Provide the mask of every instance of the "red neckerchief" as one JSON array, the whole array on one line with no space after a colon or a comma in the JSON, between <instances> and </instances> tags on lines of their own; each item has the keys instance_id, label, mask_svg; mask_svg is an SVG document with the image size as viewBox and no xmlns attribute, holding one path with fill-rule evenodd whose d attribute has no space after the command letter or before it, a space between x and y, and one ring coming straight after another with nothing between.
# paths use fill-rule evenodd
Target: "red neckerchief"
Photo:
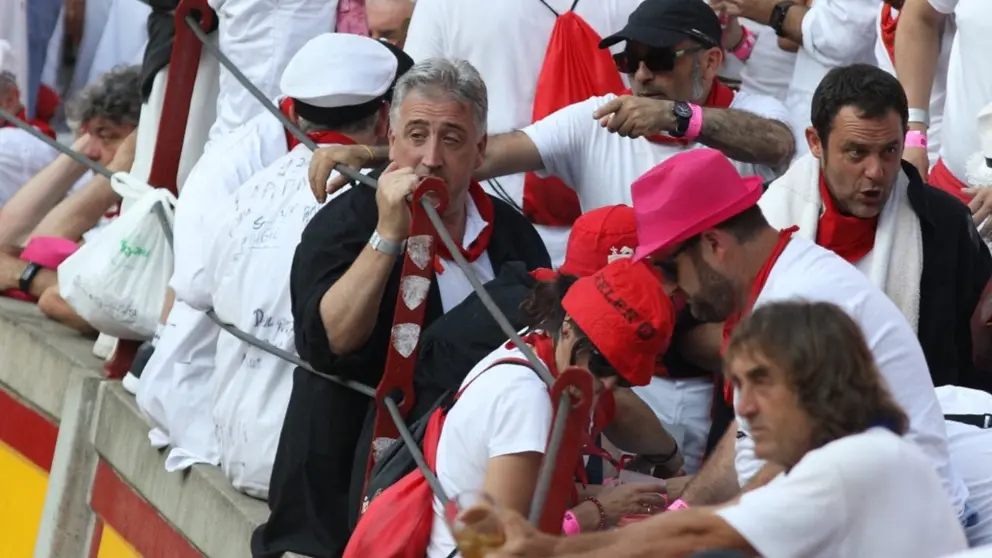
<instances>
[{"instance_id":1,"label":"red neckerchief","mask_svg":"<svg viewBox=\"0 0 992 558\"><path fill-rule=\"evenodd\" d=\"M27 120L26 110L22 108L15 116L21 120L29 124L47 136L54 140L57 139L55 131L45 122L41 120ZM5 121L1 127L16 127L13 123Z\"/></svg>"},{"instance_id":2,"label":"red neckerchief","mask_svg":"<svg viewBox=\"0 0 992 558\"><path fill-rule=\"evenodd\" d=\"M559 277L559 273L553 269L543 268L538 268L528 273L535 281L542 282L552 282L557 281Z\"/></svg>"},{"instance_id":3,"label":"red neckerchief","mask_svg":"<svg viewBox=\"0 0 992 558\"><path fill-rule=\"evenodd\" d=\"M894 64L894 57L895 35L899 17L898 15L893 15L893 8L888 4L883 2L881 8L880 33L880 37L889 57L890 61Z\"/></svg>"},{"instance_id":4,"label":"red neckerchief","mask_svg":"<svg viewBox=\"0 0 992 558\"><path fill-rule=\"evenodd\" d=\"M778 239L770 255L756 275L745 307L733 314L724 322L721 353L725 351L733 331L744 315L749 314L764 287L775 264L790 241L794 233L799 229L796 225L780 231ZM733 388L728 380L724 385L724 397L728 404L733 405Z\"/></svg>"},{"instance_id":5,"label":"red neckerchief","mask_svg":"<svg viewBox=\"0 0 992 558\"><path fill-rule=\"evenodd\" d=\"M472 180L468 191L481 217L485 221L486 225L475 240L471 243L467 249L463 247L460 248L461 253L467 262L471 263L478 259L488 249L492 235L494 212L492 200L477 181ZM439 242L437 248L435 258L435 271L439 274L444 272L444 268L440 261L442 259L449 260L453 259L446 245Z\"/></svg>"},{"instance_id":6,"label":"red neckerchief","mask_svg":"<svg viewBox=\"0 0 992 558\"><path fill-rule=\"evenodd\" d=\"M712 108L729 108L733 100L735 95L734 91L719 81L719 78L714 78L709 94L704 102L701 106ZM665 134L657 134L644 137L653 143L666 144L676 144L689 145L697 140L687 140L682 138L678 138ZM632 95L632 90L626 90L622 95Z\"/></svg>"},{"instance_id":7,"label":"red neckerchief","mask_svg":"<svg viewBox=\"0 0 992 558\"><path fill-rule=\"evenodd\" d=\"M600 395L591 418L591 426L589 431L583 431L581 454L599 456L622 468L628 458L617 462L606 452L594 444L594 438L600 434L612 421L615 415L615 400L610 392L605 392ZM555 349L553 341L548 334L541 332L531 332L522 337L523 342L532 347L540 360L545 364L553 377L557 378L559 373L556 366ZM584 462L580 456L575 471L575 475L583 485L588 485L588 478ZM515 344L511 341L506 344L507 349L515 349Z\"/></svg>"},{"instance_id":8,"label":"red neckerchief","mask_svg":"<svg viewBox=\"0 0 992 558\"><path fill-rule=\"evenodd\" d=\"M317 144L355 145L357 143L350 138L340 133L329 131L319 131L305 134ZM288 117L291 117L291 110L293 106L293 99L286 97L280 104L280 111ZM301 142L292 134L286 129L285 134L288 150L291 151Z\"/></svg>"},{"instance_id":9,"label":"red neckerchief","mask_svg":"<svg viewBox=\"0 0 992 558\"><path fill-rule=\"evenodd\" d=\"M837 254L850 263L855 263L865 256L873 248L878 220L878 216L871 219L863 219L851 216L842 215L837 208L826 186L825 181L821 173L819 188L824 209L819 219L816 236L816 243L821 246Z\"/></svg>"}]
</instances>

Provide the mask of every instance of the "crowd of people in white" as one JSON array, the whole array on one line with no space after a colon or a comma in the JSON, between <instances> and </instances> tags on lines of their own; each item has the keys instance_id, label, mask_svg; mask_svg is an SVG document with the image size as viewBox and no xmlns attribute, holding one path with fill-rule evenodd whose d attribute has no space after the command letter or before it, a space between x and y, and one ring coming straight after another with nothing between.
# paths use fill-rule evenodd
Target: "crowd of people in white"
<instances>
[{"instance_id":1,"label":"crowd of people in white","mask_svg":"<svg viewBox=\"0 0 992 558\"><path fill-rule=\"evenodd\" d=\"M0 291L87 335L99 335L94 352L110 358L116 338L145 341L124 383L153 427L148 436L172 472L200 463L219 466L237 490L269 502L271 516L251 537L255 558L390 555L374 526L389 490L365 492L367 466L392 454L374 432L375 404L224 329L226 323L325 372L375 387L386 374L413 374L417 396L409 425L427 424L424 450L447 494L486 491L508 525L505 555L724 556L992 556L992 231L992 77L980 70L983 48L992 46L992 12L979 0L384 0L208 0L217 20L209 39L319 148L312 151L205 49L201 55L179 157L176 197L148 190L160 129L176 124L164 108L179 0L88 0L74 76L58 78L69 1L46 0L28 10L21 2L0 3L0 17L25 24L0 30ZM475 274L552 375L578 365L593 374L596 399L561 537L544 537L516 520L528 512L554 411L547 388L484 309L468 278ZM469 265L462 268L444 245L418 259L417 213L407 202L424 176L444 179L450 200L439 216ZM437 500L417 552L439 558L458 552ZM62 117L74 133L70 148L115 173L109 180L19 128L22 121L55 140ZM379 180L373 190L334 169L340 164ZM650 482L618 482L625 467L655 475ZM410 275L407 260L429 277Z\"/></svg>"}]
</instances>

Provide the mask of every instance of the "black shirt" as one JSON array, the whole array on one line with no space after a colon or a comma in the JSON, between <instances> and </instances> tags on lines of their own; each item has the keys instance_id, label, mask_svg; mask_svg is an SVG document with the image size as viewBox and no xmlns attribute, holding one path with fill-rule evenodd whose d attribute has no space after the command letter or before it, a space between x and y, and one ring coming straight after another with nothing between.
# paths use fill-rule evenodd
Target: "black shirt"
<instances>
[{"instance_id":1,"label":"black shirt","mask_svg":"<svg viewBox=\"0 0 992 558\"><path fill-rule=\"evenodd\" d=\"M349 487L357 443L372 402L368 397L297 368L294 374L294 384L276 455L270 486L270 519L253 534L252 551L255 558L277 558L287 551L318 558L340 557L349 538ZM290 282L298 354L317 370L376 386L385 367L403 259L398 259L386 285L373 333L363 347L344 357L332 353L319 311L320 301L329 288L345 273L369 241L378 220L374 189L354 186L321 209L306 227L295 255ZM522 215L503 202L494 198L493 232L487 252L495 273L508 261L522 261L527 269L551 266L548 253L536 230ZM437 282L433 280L428 297L424 329L443 314Z\"/></svg>"},{"instance_id":2,"label":"black shirt","mask_svg":"<svg viewBox=\"0 0 992 558\"><path fill-rule=\"evenodd\" d=\"M920 304L918 336L935 386L952 385L992 392L992 378L977 371L973 363L970 320L982 292L992 273L992 256L978 233L969 209L955 197L939 189L927 185L913 166L904 162L902 166L909 179L907 196L920 221L923 252L923 267L920 280Z\"/></svg>"}]
</instances>

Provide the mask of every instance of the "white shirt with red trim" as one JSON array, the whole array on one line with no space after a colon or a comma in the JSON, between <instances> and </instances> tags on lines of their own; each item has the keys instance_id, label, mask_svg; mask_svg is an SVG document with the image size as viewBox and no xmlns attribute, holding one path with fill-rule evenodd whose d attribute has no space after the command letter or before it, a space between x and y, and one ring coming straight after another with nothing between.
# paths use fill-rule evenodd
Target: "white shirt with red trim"
<instances>
[{"instance_id":1,"label":"white shirt with red trim","mask_svg":"<svg viewBox=\"0 0 992 558\"><path fill-rule=\"evenodd\" d=\"M668 158L685 151L706 146L696 143L687 146L677 143L654 143L644 138L632 139L607 131L592 116L595 110L617 96L606 95L570 105L523 129L537 147L543 161L546 174L557 176L572 187L578 195L583 213L605 206L620 204L632 205L630 185L644 173ZM738 92L729 108L751 113L788 124L788 115L783 104L774 98ZM743 176L759 175L768 180L776 177L774 170L762 166L733 162Z\"/></svg>"},{"instance_id":2,"label":"white shirt with red trim","mask_svg":"<svg viewBox=\"0 0 992 558\"><path fill-rule=\"evenodd\" d=\"M909 430L905 438L917 444L930 459L932 465L942 479L946 493L958 513L962 514L969 494L965 484L951 465L946 431L943 416L921 346L903 314L887 296L856 268L835 254L804 238L794 236L775 263L754 307L778 301L801 300L832 303L843 309L860 326L879 369L895 401L903 408L909 419ZM739 436L737 440L736 467L741 487L765 464L754 455L754 447L746 420L738 416Z\"/></svg>"},{"instance_id":3,"label":"white shirt with red trim","mask_svg":"<svg viewBox=\"0 0 992 558\"><path fill-rule=\"evenodd\" d=\"M844 437L809 452L789 471L780 475L765 486L742 495L738 502L715 512L747 540L760 555L770 557L838 558L935 557L967 548L964 533L927 456L914 444L883 428L873 428L864 432Z\"/></svg>"},{"instance_id":4,"label":"white shirt with red trim","mask_svg":"<svg viewBox=\"0 0 992 558\"><path fill-rule=\"evenodd\" d=\"M460 303L474 291L471 283L462 269L454 260L439 259L444 271L436 272L437 284L440 295L443 311L447 312ZM470 195L466 197L466 222L464 235L461 243L462 247L470 246L479 236L487 225ZM495 279L495 273L487 251L483 251L475 261L469 262L469 266L482 284Z\"/></svg>"},{"instance_id":5,"label":"white shirt with red trim","mask_svg":"<svg viewBox=\"0 0 992 558\"><path fill-rule=\"evenodd\" d=\"M978 134L976 120L979 111L992 100L992 74L979 70L988 67L987 57L992 50L992 11L988 2L984 0L929 0L932 7L938 12L953 16L957 29L952 45L947 70L947 95L945 103L940 158L955 177L962 181L966 180L966 162L978 148Z\"/></svg>"},{"instance_id":6,"label":"white shirt with red trim","mask_svg":"<svg viewBox=\"0 0 992 558\"><path fill-rule=\"evenodd\" d=\"M489 460L501 456L535 452L544 454L552 421L553 411L547 385L530 367L513 364L491 365L504 358L525 358L519 348L508 349L505 344L479 362L468 374L462 384L464 391L459 400L448 413L439 441L437 450L436 473L445 493L451 496L464 492L481 490ZM456 547L444 519L442 506L435 497L433 505L434 516L430 542L427 553L428 558L446 558Z\"/></svg>"}]
</instances>

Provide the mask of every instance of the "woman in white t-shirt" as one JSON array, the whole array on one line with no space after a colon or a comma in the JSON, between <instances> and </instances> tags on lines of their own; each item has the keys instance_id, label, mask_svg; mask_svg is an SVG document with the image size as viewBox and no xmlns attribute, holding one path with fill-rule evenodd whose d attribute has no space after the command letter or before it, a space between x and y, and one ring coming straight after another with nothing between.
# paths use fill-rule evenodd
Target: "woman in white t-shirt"
<instances>
[{"instance_id":1,"label":"woman in white t-shirt","mask_svg":"<svg viewBox=\"0 0 992 558\"><path fill-rule=\"evenodd\" d=\"M531 325L522 338L553 375L574 365L591 371L597 395L618 386L646 385L652 376L657 355L664 350L671 338L675 312L658 276L648 265L621 258L593 275L576 280L563 276L555 282L540 282L521 308ZM447 416L437 447L436 473L446 494L453 495L481 490L490 495L499 507L527 514L548 438L553 412L547 385L526 362L523 352L510 342L489 354L470 371L462 385L461 394ZM454 541L443 519L443 508L435 498L435 511L428 558L445 558L455 549ZM591 527L602 527L606 518L601 503L591 502L585 506L592 517ZM566 522L582 523L577 509ZM654 496L644 493L645 505Z\"/></svg>"},{"instance_id":2,"label":"woman in white t-shirt","mask_svg":"<svg viewBox=\"0 0 992 558\"><path fill-rule=\"evenodd\" d=\"M503 514L509 539L500 556L608 556L612 558L671 555L688 556L694 552L719 548L772 558L866 558L891 557L936 558L968 547L959 519L928 457L915 444L902 438L908 427L908 418L887 390L859 325L842 309L832 303L793 301L762 305L736 327L725 352L723 370L738 393L735 404L738 415L749 422L757 456L783 467L785 471L766 485L745 493L725 506L677 509L610 533L563 539L537 533L514 514Z\"/></svg>"}]
</instances>

